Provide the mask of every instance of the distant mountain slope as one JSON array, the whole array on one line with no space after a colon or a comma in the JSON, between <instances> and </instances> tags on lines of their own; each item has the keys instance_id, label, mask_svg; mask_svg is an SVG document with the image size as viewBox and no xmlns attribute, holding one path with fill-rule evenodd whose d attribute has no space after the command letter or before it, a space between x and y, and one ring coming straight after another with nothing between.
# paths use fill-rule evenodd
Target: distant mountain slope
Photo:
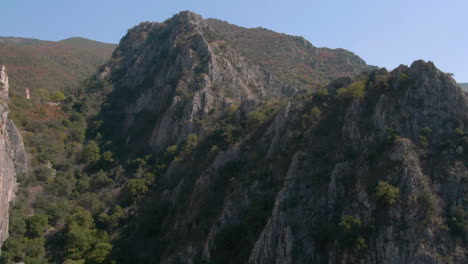
<instances>
[{"instance_id":1,"label":"distant mountain slope","mask_svg":"<svg viewBox=\"0 0 468 264\"><path fill-rule=\"evenodd\" d=\"M0 37L0 64L6 65L12 80L11 86L13 87L12 91L23 93L25 88L30 88L33 94L37 94L42 90L46 91L61 90L74 85L79 81L96 71L98 67L106 61L111 55L116 45L99 42L82 38L72 38L57 42L23 38L9 37Z\"/></svg>"},{"instance_id":2,"label":"distant mountain slope","mask_svg":"<svg viewBox=\"0 0 468 264\"><path fill-rule=\"evenodd\" d=\"M309 42L302 37L288 35L279 33L263 28L245 28L230 24L221 20L211 19L206 19L207 23L231 45L252 61L275 74L278 78L285 82L295 86L300 86L304 85L313 87L323 82L348 75L352 76L364 70L374 68L367 65L361 58L349 51L342 49L316 48Z\"/></svg>"},{"instance_id":3,"label":"distant mountain slope","mask_svg":"<svg viewBox=\"0 0 468 264\"><path fill-rule=\"evenodd\" d=\"M468 92L468 83L459 83L459 84L463 89L465 92Z\"/></svg>"}]
</instances>

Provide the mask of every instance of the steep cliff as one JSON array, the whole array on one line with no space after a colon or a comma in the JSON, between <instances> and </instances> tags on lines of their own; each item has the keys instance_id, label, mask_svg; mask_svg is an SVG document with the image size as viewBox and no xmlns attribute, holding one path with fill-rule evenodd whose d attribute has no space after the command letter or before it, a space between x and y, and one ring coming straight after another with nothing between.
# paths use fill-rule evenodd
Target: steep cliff
<instances>
[{"instance_id":1,"label":"steep cliff","mask_svg":"<svg viewBox=\"0 0 468 264\"><path fill-rule=\"evenodd\" d=\"M9 212L10 204L14 199L17 185L16 182L16 177L17 173L27 173L27 158L21 136L13 122L8 119L8 101L9 81L5 66L1 65L0 68L0 91L1 95L0 100L0 245L5 241L8 236Z\"/></svg>"},{"instance_id":2,"label":"steep cliff","mask_svg":"<svg viewBox=\"0 0 468 264\"><path fill-rule=\"evenodd\" d=\"M112 58L101 71L100 78L109 81L113 89L102 113L105 127L113 138L113 142L127 151L131 151L128 146L148 147L153 150L163 150L168 146L182 142L188 135L193 133L202 137L208 133L209 123L202 120L216 119L225 109L241 107L244 116L256 106L266 101L276 101L293 95L300 91L312 91L336 76L353 75L369 67L358 57L344 50L331 50L317 49L305 40L268 31L270 40L279 39L279 48L275 53L264 43L273 43L268 41L249 46L248 38L242 39L232 39L218 23L212 20L204 20L199 15L189 12L182 12L162 23L143 23L129 30L114 53ZM266 55L274 59L268 65ZM296 75L307 76L307 79L298 79ZM324 53L336 59L327 59ZM281 68L286 74L278 75ZM250 47L250 52L246 52L246 44ZM278 64L279 68L267 67ZM230 24L224 27L236 28ZM287 59L287 63L278 63Z\"/></svg>"},{"instance_id":3,"label":"steep cliff","mask_svg":"<svg viewBox=\"0 0 468 264\"><path fill-rule=\"evenodd\" d=\"M287 103L270 119L262 123L246 125L233 142L215 132L197 144L190 153L184 152L174 159L143 202L123 234L121 248L124 262L131 263L415 263L463 263L467 261L466 241L467 237L467 154L468 101L461 89L448 74L441 72L430 62L416 61L409 67L401 66L389 73L385 70L377 70L362 74L355 78L336 81L328 86L329 94L323 93L298 96ZM234 114L229 124L243 127L242 117Z\"/></svg>"}]
</instances>

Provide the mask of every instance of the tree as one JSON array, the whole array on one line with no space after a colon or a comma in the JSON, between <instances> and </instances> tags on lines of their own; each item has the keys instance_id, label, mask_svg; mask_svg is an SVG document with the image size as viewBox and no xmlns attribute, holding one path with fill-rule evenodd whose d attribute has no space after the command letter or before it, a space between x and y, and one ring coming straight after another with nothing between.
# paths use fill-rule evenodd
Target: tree
<instances>
[{"instance_id":1,"label":"tree","mask_svg":"<svg viewBox=\"0 0 468 264\"><path fill-rule=\"evenodd\" d=\"M377 186L376 189L376 196L379 201L383 204L387 205L391 205L395 203L397 200L399 193L399 188L395 187L387 182L383 181L379 181Z\"/></svg>"},{"instance_id":2,"label":"tree","mask_svg":"<svg viewBox=\"0 0 468 264\"><path fill-rule=\"evenodd\" d=\"M126 202L130 204L136 201L142 195L146 193L149 189L144 179L129 179L123 188L122 193L124 194Z\"/></svg>"},{"instance_id":3,"label":"tree","mask_svg":"<svg viewBox=\"0 0 468 264\"><path fill-rule=\"evenodd\" d=\"M64 94L60 91L54 91L56 92L52 92L49 97L50 97L50 100L55 101L64 101L66 98Z\"/></svg>"},{"instance_id":4,"label":"tree","mask_svg":"<svg viewBox=\"0 0 468 264\"><path fill-rule=\"evenodd\" d=\"M184 143L184 149L186 152L190 152L192 150L197 146L199 139L197 135L195 134L189 134L186 138Z\"/></svg>"},{"instance_id":5,"label":"tree","mask_svg":"<svg viewBox=\"0 0 468 264\"><path fill-rule=\"evenodd\" d=\"M37 214L30 217L26 220L27 231L26 232L27 236L31 238L37 238L42 237L48 227L48 216L43 214Z\"/></svg>"},{"instance_id":6,"label":"tree","mask_svg":"<svg viewBox=\"0 0 468 264\"><path fill-rule=\"evenodd\" d=\"M360 98L364 97L365 93L366 82L363 80L359 81L357 81L352 83L346 88L341 88L337 90L337 92L338 98L345 99L353 99Z\"/></svg>"},{"instance_id":7,"label":"tree","mask_svg":"<svg viewBox=\"0 0 468 264\"><path fill-rule=\"evenodd\" d=\"M258 110L254 111L253 111L248 114L247 123L250 126L260 126L266 121L266 117L265 114Z\"/></svg>"},{"instance_id":8,"label":"tree","mask_svg":"<svg viewBox=\"0 0 468 264\"><path fill-rule=\"evenodd\" d=\"M94 141L90 141L88 144L88 145L83 148L82 157L84 162L89 163L93 163L99 160L100 158L100 150L98 144Z\"/></svg>"},{"instance_id":9,"label":"tree","mask_svg":"<svg viewBox=\"0 0 468 264\"><path fill-rule=\"evenodd\" d=\"M100 264L105 262L108 258L110 254L112 249L112 245L108 243L98 243L94 248L86 257L86 263L89 264Z\"/></svg>"},{"instance_id":10,"label":"tree","mask_svg":"<svg viewBox=\"0 0 468 264\"><path fill-rule=\"evenodd\" d=\"M344 215L341 220L339 224L340 229L343 233L346 242L355 249L358 250L365 249L367 246L365 238L362 235L364 227L363 223L360 219L350 215Z\"/></svg>"}]
</instances>

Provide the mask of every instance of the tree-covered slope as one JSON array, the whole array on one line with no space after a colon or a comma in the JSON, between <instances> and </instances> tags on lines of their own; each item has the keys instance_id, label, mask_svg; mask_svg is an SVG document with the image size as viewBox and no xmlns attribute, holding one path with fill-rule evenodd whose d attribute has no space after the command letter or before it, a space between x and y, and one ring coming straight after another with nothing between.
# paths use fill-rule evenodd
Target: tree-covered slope
<instances>
[{"instance_id":1,"label":"tree-covered slope","mask_svg":"<svg viewBox=\"0 0 468 264\"><path fill-rule=\"evenodd\" d=\"M7 66L11 80L12 91L24 95L26 89L30 89L33 96L43 96L51 91L63 90L77 85L78 82L83 80L96 71L98 67L108 60L117 45L98 42L81 38L72 38L57 42L32 39L8 37L0 37L0 63Z\"/></svg>"}]
</instances>

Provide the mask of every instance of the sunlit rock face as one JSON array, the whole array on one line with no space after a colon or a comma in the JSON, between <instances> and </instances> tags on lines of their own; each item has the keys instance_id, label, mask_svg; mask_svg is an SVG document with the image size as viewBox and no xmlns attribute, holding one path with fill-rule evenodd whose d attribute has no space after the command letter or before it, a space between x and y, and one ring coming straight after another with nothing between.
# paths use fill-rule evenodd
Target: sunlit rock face
<instances>
[{"instance_id":1,"label":"sunlit rock face","mask_svg":"<svg viewBox=\"0 0 468 264\"><path fill-rule=\"evenodd\" d=\"M17 187L16 179L17 173L27 173L28 170L27 165L27 157L25 152L22 138L18 130L12 121L8 119L8 115L9 111L8 106L8 91L9 87L8 76L6 71L6 67L2 65L0 68L0 87L1 91L0 110L0 245L8 238L9 214L10 203L14 200Z\"/></svg>"}]
</instances>

